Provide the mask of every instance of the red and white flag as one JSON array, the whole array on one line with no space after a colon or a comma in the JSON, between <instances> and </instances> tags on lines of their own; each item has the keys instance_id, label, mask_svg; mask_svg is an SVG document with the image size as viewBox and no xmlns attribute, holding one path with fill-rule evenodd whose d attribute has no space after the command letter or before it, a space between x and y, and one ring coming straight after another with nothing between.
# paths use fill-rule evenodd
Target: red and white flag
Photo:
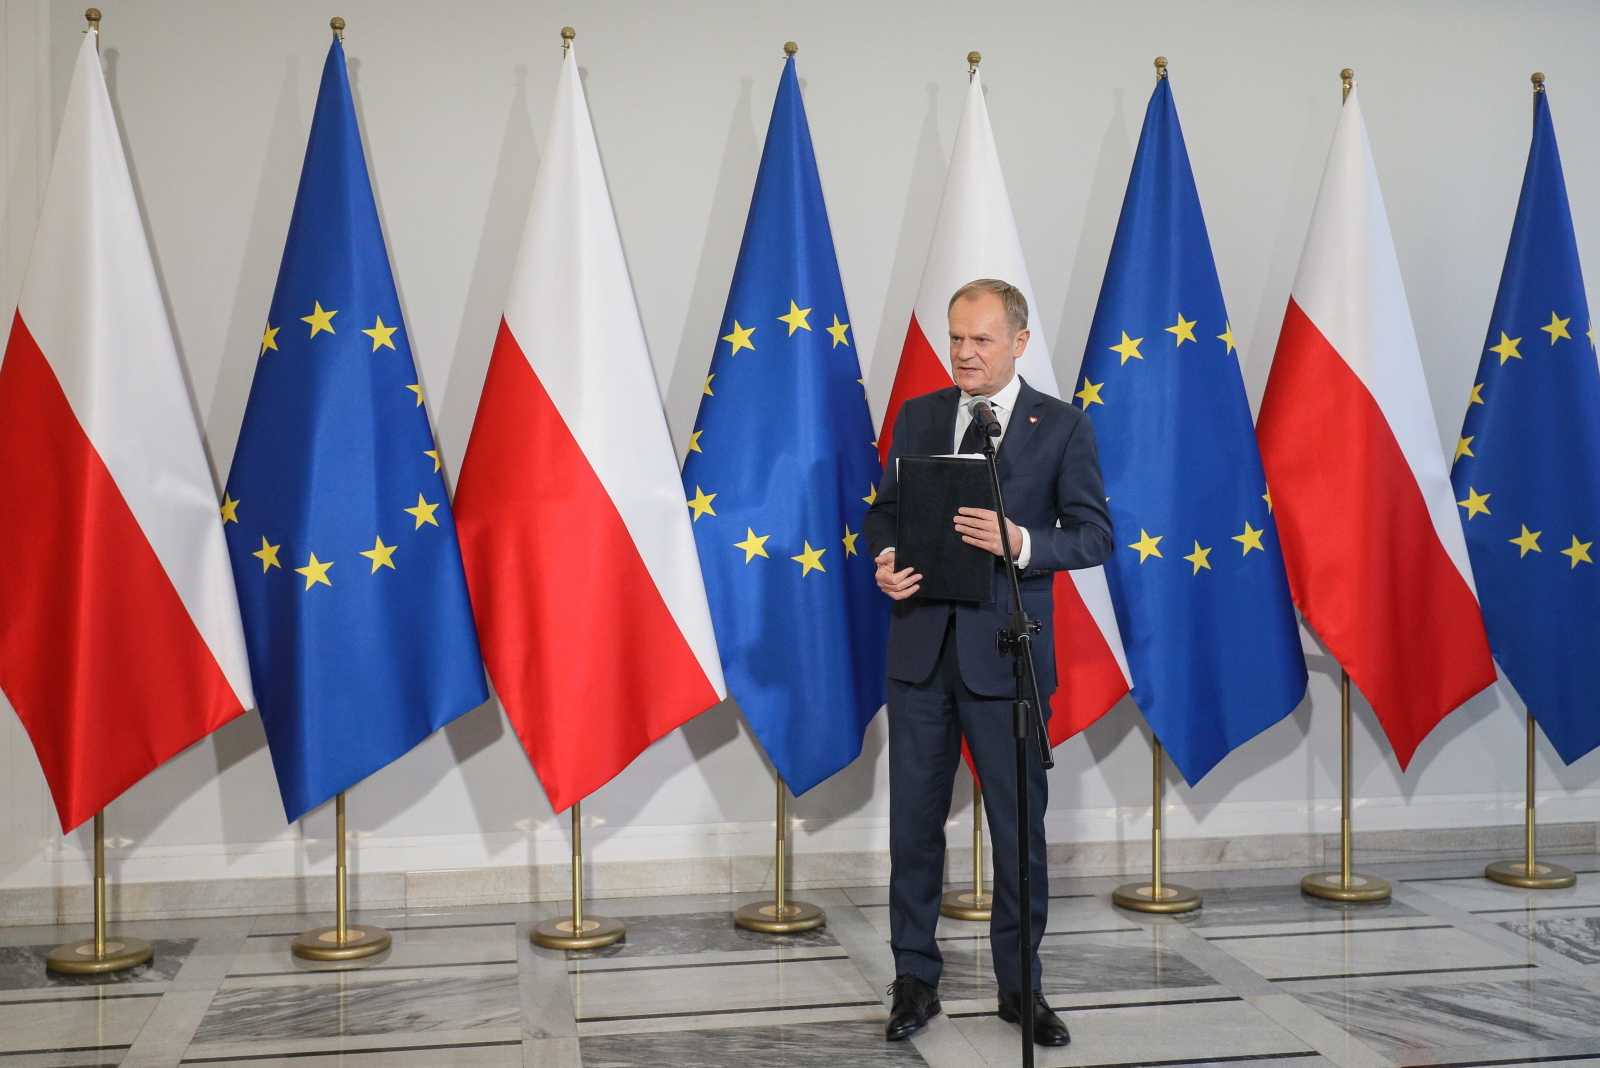
<instances>
[{"instance_id":1,"label":"red and white flag","mask_svg":"<svg viewBox=\"0 0 1600 1068\"><path fill-rule=\"evenodd\" d=\"M1404 769L1421 741L1444 716L1495 681L1495 673L1396 256L1356 91L1352 90L1339 118L1258 419L1257 433L1294 599L1304 616L1369 700Z\"/></svg>"},{"instance_id":2,"label":"red and white flag","mask_svg":"<svg viewBox=\"0 0 1600 1068\"><path fill-rule=\"evenodd\" d=\"M998 278L1017 286L1028 300L1033 330L1017 371L1031 386L1055 398L1060 396L1019 239L978 74L972 74L929 251L880 435L880 455L887 459L898 409L910 398L953 385L946 358L947 306L951 295L964 284L980 278ZM1054 624L1058 687L1051 701L1050 735L1056 744L1087 727L1111 708L1132 685L1103 567L1056 574L1054 586Z\"/></svg>"},{"instance_id":3,"label":"red and white flag","mask_svg":"<svg viewBox=\"0 0 1600 1068\"><path fill-rule=\"evenodd\" d=\"M97 51L94 32L80 48L33 248L0 373L0 492L8 506L0 529L0 683L36 746L64 831L81 824L161 763L254 705L237 600L213 480L165 310Z\"/></svg>"},{"instance_id":4,"label":"red and white flag","mask_svg":"<svg viewBox=\"0 0 1600 1068\"><path fill-rule=\"evenodd\" d=\"M634 296L573 49L568 51L560 73L555 104L511 288L460 475L454 510L483 653L496 691L556 811L567 809L618 774L651 743L724 698L725 686L679 471Z\"/></svg>"}]
</instances>

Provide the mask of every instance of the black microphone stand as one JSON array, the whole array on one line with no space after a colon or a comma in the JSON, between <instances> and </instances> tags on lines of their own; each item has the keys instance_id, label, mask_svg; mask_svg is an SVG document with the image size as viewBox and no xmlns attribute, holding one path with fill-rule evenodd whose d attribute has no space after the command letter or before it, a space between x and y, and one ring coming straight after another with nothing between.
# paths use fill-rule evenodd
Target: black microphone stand
<instances>
[{"instance_id":1,"label":"black microphone stand","mask_svg":"<svg viewBox=\"0 0 1600 1068\"><path fill-rule=\"evenodd\" d=\"M1029 801L1027 741L1031 731L1036 737L1041 767L1051 769L1054 762L1037 685L1032 646L1033 637L1042 631L1042 621L1029 619L1021 601L1019 579L1010 540L998 469L996 439L1003 431L989 404L979 401L974 403L972 417L981 421L984 429L984 449L1002 548L1002 559L1012 599L1011 625L998 631L996 643L1001 654L1012 657L1015 686L1013 713L1016 771L1020 985L1018 1016L1022 1034L1022 1066L1034 1068L1031 885L1030 845L1031 813Z\"/></svg>"}]
</instances>

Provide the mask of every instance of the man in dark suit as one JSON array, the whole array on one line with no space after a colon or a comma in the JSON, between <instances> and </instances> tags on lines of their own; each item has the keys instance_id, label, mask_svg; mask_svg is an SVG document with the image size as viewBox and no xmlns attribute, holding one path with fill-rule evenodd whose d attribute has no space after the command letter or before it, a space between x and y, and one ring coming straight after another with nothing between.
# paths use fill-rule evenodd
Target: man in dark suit
<instances>
[{"instance_id":1,"label":"man in dark suit","mask_svg":"<svg viewBox=\"0 0 1600 1068\"><path fill-rule=\"evenodd\" d=\"M891 795L891 941L898 972L886 1038L903 1040L940 1012L937 989L943 961L935 937L943 887L945 831L962 737L966 740L981 780L993 847L995 880L990 939L1002 1018L1016 1023L1024 1010L1033 1014L1036 1043L1065 1046L1068 1030L1037 992L1032 1005L1021 1005L1015 752L1011 723L1015 685L1011 660L997 651L996 632L1009 625L1012 608L996 513L989 509L964 507L952 520L965 541L995 554L992 602L959 602L918 597L920 574L894 566L898 500L897 461L902 456L982 451L982 437L971 407L979 399L989 402L1003 429L997 460L1023 605L1045 628L1033 643L1039 688L1045 701L1055 689L1052 582L1055 571L1096 566L1111 556L1113 542L1091 421L1078 409L1029 387L1014 370L1029 338L1027 302L1019 290L1003 281L984 278L960 288L949 304L950 365L955 385L907 401L899 411L881 488L863 526L877 565L877 584L895 602L887 652ZM1048 890L1044 824L1048 782L1034 752L1029 762L1033 990L1042 986L1037 947L1047 920Z\"/></svg>"}]
</instances>

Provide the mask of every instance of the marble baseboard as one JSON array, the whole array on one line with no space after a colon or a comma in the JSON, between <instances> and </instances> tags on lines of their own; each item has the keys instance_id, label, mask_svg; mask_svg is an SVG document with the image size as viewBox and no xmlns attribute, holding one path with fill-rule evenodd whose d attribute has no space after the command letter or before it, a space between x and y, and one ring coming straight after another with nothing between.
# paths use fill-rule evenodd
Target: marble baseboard
<instances>
[{"instance_id":1,"label":"marble baseboard","mask_svg":"<svg viewBox=\"0 0 1600 1068\"><path fill-rule=\"evenodd\" d=\"M321 876L112 884L111 913L121 921L323 911L333 905L333 878ZM569 868L563 864L381 873L351 873L352 905L361 909L416 908L562 901L571 893ZM773 858L766 854L631 862L588 862L589 895L595 899L702 894L755 893L772 890ZM1170 838L1163 844L1168 872L1231 871L1269 868L1314 869L1338 864L1338 835L1284 834L1217 838ZM1491 858L1516 855L1521 847L1521 825L1487 827L1357 832L1356 849L1362 864ZM793 890L887 884L890 869L886 851L791 853L791 886ZM1144 841L1051 843L1048 866L1052 876L1136 876L1149 868L1151 847ZM85 922L91 917L91 888L78 886L0 889L0 926ZM1540 827L1540 853L1555 856L1597 851L1596 822L1549 823ZM955 883L971 877L971 849L950 848L946 868Z\"/></svg>"}]
</instances>

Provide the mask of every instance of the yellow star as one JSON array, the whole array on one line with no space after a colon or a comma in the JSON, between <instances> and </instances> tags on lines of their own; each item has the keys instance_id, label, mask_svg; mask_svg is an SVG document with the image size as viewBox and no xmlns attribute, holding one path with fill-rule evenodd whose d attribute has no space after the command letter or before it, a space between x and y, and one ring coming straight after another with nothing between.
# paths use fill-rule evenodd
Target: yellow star
<instances>
[{"instance_id":1,"label":"yellow star","mask_svg":"<svg viewBox=\"0 0 1600 1068\"><path fill-rule=\"evenodd\" d=\"M1476 383L1472 388L1471 394L1469 400L1469 404L1485 404L1482 395L1483 383Z\"/></svg>"},{"instance_id":2,"label":"yellow star","mask_svg":"<svg viewBox=\"0 0 1600 1068\"><path fill-rule=\"evenodd\" d=\"M1530 532L1524 523L1521 527L1522 532L1520 536L1509 540L1513 544L1519 545L1521 551L1518 558L1526 556L1528 551L1543 552L1536 540L1543 532Z\"/></svg>"},{"instance_id":3,"label":"yellow star","mask_svg":"<svg viewBox=\"0 0 1600 1068\"><path fill-rule=\"evenodd\" d=\"M435 511L441 504L430 504L426 502L423 495L419 493L417 506L402 510L415 516L415 529L419 529L425 523L431 524L437 527L439 525L434 515Z\"/></svg>"},{"instance_id":4,"label":"yellow star","mask_svg":"<svg viewBox=\"0 0 1600 1068\"><path fill-rule=\"evenodd\" d=\"M362 552L359 554L372 560L371 573L375 573L380 566L386 566L392 569L396 569L392 561L392 556L398 545L385 546L380 537L375 538L375 547L371 550Z\"/></svg>"},{"instance_id":5,"label":"yellow star","mask_svg":"<svg viewBox=\"0 0 1600 1068\"><path fill-rule=\"evenodd\" d=\"M1269 487L1266 492L1262 496L1267 505L1270 515L1273 510L1273 503Z\"/></svg>"},{"instance_id":6,"label":"yellow star","mask_svg":"<svg viewBox=\"0 0 1600 1068\"><path fill-rule=\"evenodd\" d=\"M688 506L694 510L693 520L697 521L702 515L708 514L713 516L717 515L710 504L718 494L713 493L708 495L697 484L695 498L686 502Z\"/></svg>"},{"instance_id":7,"label":"yellow star","mask_svg":"<svg viewBox=\"0 0 1600 1068\"><path fill-rule=\"evenodd\" d=\"M834 338L832 347L836 347L840 344L849 344L846 334L850 328L850 324L846 323L841 324L838 317L834 314L832 326L824 329Z\"/></svg>"},{"instance_id":8,"label":"yellow star","mask_svg":"<svg viewBox=\"0 0 1600 1068\"><path fill-rule=\"evenodd\" d=\"M1194 568L1193 574L1197 574L1201 568L1212 569L1207 559L1212 548L1202 548L1195 540L1193 553L1182 558L1192 563Z\"/></svg>"},{"instance_id":9,"label":"yellow star","mask_svg":"<svg viewBox=\"0 0 1600 1068\"><path fill-rule=\"evenodd\" d=\"M1151 536L1141 527L1141 537L1139 541L1128 546L1139 551L1141 564L1150 556L1163 557L1157 546L1163 536Z\"/></svg>"},{"instance_id":10,"label":"yellow star","mask_svg":"<svg viewBox=\"0 0 1600 1068\"><path fill-rule=\"evenodd\" d=\"M1093 384L1086 375L1084 377L1084 389L1073 395L1083 400L1083 406L1086 411L1090 404L1097 403L1104 404L1099 392L1105 383Z\"/></svg>"},{"instance_id":11,"label":"yellow star","mask_svg":"<svg viewBox=\"0 0 1600 1068\"><path fill-rule=\"evenodd\" d=\"M1228 354L1232 354L1236 349L1235 339L1231 329L1231 322L1225 322L1225 329L1224 333L1217 335L1218 339L1223 340L1227 346L1226 350Z\"/></svg>"},{"instance_id":12,"label":"yellow star","mask_svg":"<svg viewBox=\"0 0 1600 1068\"><path fill-rule=\"evenodd\" d=\"M1591 342L1591 347L1593 350L1596 346L1593 328L1591 320L1587 334L1588 337Z\"/></svg>"},{"instance_id":13,"label":"yellow star","mask_svg":"<svg viewBox=\"0 0 1600 1068\"><path fill-rule=\"evenodd\" d=\"M732 334L723 337L722 340L732 342L732 349L730 355L736 355L743 348L754 350L754 344L749 340L755 328L742 328L739 322L735 320Z\"/></svg>"},{"instance_id":14,"label":"yellow star","mask_svg":"<svg viewBox=\"0 0 1600 1068\"><path fill-rule=\"evenodd\" d=\"M1176 337L1176 346L1180 346L1186 340L1196 342L1192 327L1196 326L1196 321L1186 321L1180 312L1178 316L1178 321L1176 325L1166 328L1166 332L1174 333Z\"/></svg>"},{"instance_id":15,"label":"yellow star","mask_svg":"<svg viewBox=\"0 0 1600 1068\"><path fill-rule=\"evenodd\" d=\"M860 532L852 533L846 523L844 537L842 538L846 555L857 555L858 551L855 545L856 540L860 537Z\"/></svg>"},{"instance_id":16,"label":"yellow star","mask_svg":"<svg viewBox=\"0 0 1600 1068\"><path fill-rule=\"evenodd\" d=\"M1470 447L1472 441L1474 440L1475 436L1465 436L1459 438L1458 442L1452 462L1457 461L1464 456L1473 457L1475 456Z\"/></svg>"},{"instance_id":17,"label":"yellow star","mask_svg":"<svg viewBox=\"0 0 1600 1068\"><path fill-rule=\"evenodd\" d=\"M869 488L869 494L862 499L870 505L875 504L877 494L875 483Z\"/></svg>"},{"instance_id":18,"label":"yellow star","mask_svg":"<svg viewBox=\"0 0 1600 1068\"><path fill-rule=\"evenodd\" d=\"M314 302L315 310L313 314L300 320L311 324L311 332L310 337L315 337L318 333L323 331L331 333L335 333L331 323L332 317L338 314L337 310L327 311L321 308L320 302Z\"/></svg>"},{"instance_id":19,"label":"yellow star","mask_svg":"<svg viewBox=\"0 0 1600 1068\"><path fill-rule=\"evenodd\" d=\"M1143 338L1135 339L1130 339L1126 332L1121 332L1122 342L1118 345L1109 348L1121 354L1121 365L1125 364L1129 358L1143 358L1137 347L1142 342Z\"/></svg>"},{"instance_id":20,"label":"yellow star","mask_svg":"<svg viewBox=\"0 0 1600 1068\"><path fill-rule=\"evenodd\" d=\"M406 386L407 389L413 391L416 395L416 406L422 406L424 397L423 392L423 387L418 383Z\"/></svg>"},{"instance_id":21,"label":"yellow star","mask_svg":"<svg viewBox=\"0 0 1600 1068\"><path fill-rule=\"evenodd\" d=\"M1575 568L1579 562L1586 562L1591 563L1595 562L1590 558L1588 551L1594 542L1581 543L1574 534L1572 538L1572 544L1570 548L1561 551L1562 554L1567 555L1571 558L1571 567Z\"/></svg>"},{"instance_id":22,"label":"yellow star","mask_svg":"<svg viewBox=\"0 0 1600 1068\"><path fill-rule=\"evenodd\" d=\"M314 553L311 552L308 565L304 567L293 569L306 577L305 590L309 590L314 584L319 583L331 586L331 582L326 576L327 570L333 566L334 561L322 562L318 561Z\"/></svg>"},{"instance_id":23,"label":"yellow star","mask_svg":"<svg viewBox=\"0 0 1600 1068\"><path fill-rule=\"evenodd\" d=\"M432 458L434 466L433 471L437 473L441 468L441 461L440 452L437 448L430 450L424 450L423 454Z\"/></svg>"},{"instance_id":24,"label":"yellow star","mask_svg":"<svg viewBox=\"0 0 1600 1068\"><path fill-rule=\"evenodd\" d=\"M378 315L374 328L360 331L373 338L372 352L376 352L379 347L387 347L394 351L395 347L392 341L392 334L397 331L399 327L386 327Z\"/></svg>"},{"instance_id":25,"label":"yellow star","mask_svg":"<svg viewBox=\"0 0 1600 1068\"><path fill-rule=\"evenodd\" d=\"M275 338L280 328L274 328L269 325L265 329L262 337L260 355L263 355L268 349L279 350L275 342Z\"/></svg>"},{"instance_id":26,"label":"yellow star","mask_svg":"<svg viewBox=\"0 0 1600 1068\"><path fill-rule=\"evenodd\" d=\"M801 563L803 568L802 578L812 570L826 571L821 562L822 555L827 551L825 548L813 549L807 540L804 544L804 550L802 554L789 558L795 561Z\"/></svg>"},{"instance_id":27,"label":"yellow star","mask_svg":"<svg viewBox=\"0 0 1600 1068\"><path fill-rule=\"evenodd\" d=\"M1561 319L1552 310L1551 323L1539 329L1550 333L1550 342L1552 346L1558 338L1565 338L1570 339L1571 335L1566 328L1571 318Z\"/></svg>"},{"instance_id":28,"label":"yellow star","mask_svg":"<svg viewBox=\"0 0 1600 1068\"><path fill-rule=\"evenodd\" d=\"M716 375L712 374L707 376L703 389L704 395L711 396L715 396L711 388L711 383Z\"/></svg>"},{"instance_id":29,"label":"yellow star","mask_svg":"<svg viewBox=\"0 0 1600 1068\"><path fill-rule=\"evenodd\" d=\"M276 545L269 544L267 537L262 536L262 549L250 554L262 560L263 573L267 572L271 567L281 567L277 554L282 544Z\"/></svg>"},{"instance_id":30,"label":"yellow star","mask_svg":"<svg viewBox=\"0 0 1600 1068\"><path fill-rule=\"evenodd\" d=\"M699 452L704 453L699 444L699 440L704 431L692 431L690 442L688 444L687 451Z\"/></svg>"},{"instance_id":31,"label":"yellow star","mask_svg":"<svg viewBox=\"0 0 1600 1068\"><path fill-rule=\"evenodd\" d=\"M1261 541L1261 536L1264 532L1264 528L1260 530L1255 529L1246 521L1244 533L1231 539L1240 542L1243 547L1242 555L1247 555L1251 548L1265 552Z\"/></svg>"},{"instance_id":32,"label":"yellow star","mask_svg":"<svg viewBox=\"0 0 1600 1068\"><path fill-rule=\"evenodd\" d=\"M762 536L755 535L752 528L747 527L747 537L744 542L734 543L735 547L744 550L747 564L752 561L754 557L759 555L764 558L770 558L764 547L765 543L772 535Z\"/></svg>"},{"instance_id":33,"label":"yellow star","mask_svg":"<svg viewBox=\"0 0 1600 1068\"><path fill-rule=\"evenodd\" d=\"M1466 518L1470 521L1476 514L1492 514L1485 504L1492 494L1478 494L1475 489L1469 486L1469 494L1467 499L1455 502L1468 510Z\"/></svg>"},{"instance_id":34,"label":"yellow star","mask_svg":"<svg viewBox=\"0 0 1600 1068\"><path fill-rule=\"evenodd\" d=\"M1501 344L1491 347L1487 350L1501 355L1501 366L1510 358L1523 358L1517 350L1517 346L1522 338L1511 339L1503 332L1501 332Z\"/></svg>"},{"instance_id":35,"label":"yellow star","mask_svg":"<svg viewBox=\"0 0 1600 1068\"><path fill-rule=\"evenodd\" d=\"M785 321L789 327L789 336L793 335L796 330L802 328L810 331L811 329L807 321L807 316L812 309L799 309L795 302L791 300L789 314L777 317L779 321Z\"/></svg>"},{"instance_id":36,"label":"yellow star","mask_svg":"<svg viewBox=\"0 0 1600 1068\"><path fill-rule=\"evenodd\" d=\"M237 508L241 502L232 498L226 491L225 498L219 509L224 525L229 522L238 523Z\"/></svg>"}]
</instances>

